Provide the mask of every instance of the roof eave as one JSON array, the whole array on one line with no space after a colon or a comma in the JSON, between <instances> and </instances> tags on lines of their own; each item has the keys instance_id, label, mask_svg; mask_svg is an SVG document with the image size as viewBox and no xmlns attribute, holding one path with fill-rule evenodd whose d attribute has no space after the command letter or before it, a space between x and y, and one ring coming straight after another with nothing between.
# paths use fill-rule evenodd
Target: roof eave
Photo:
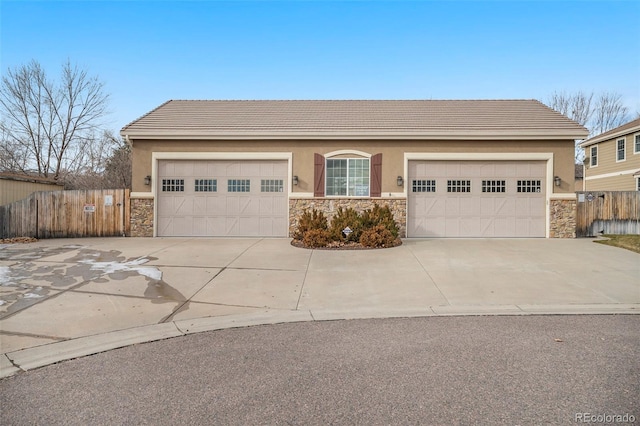
<instances>
[{"instance_id":1,"label":"roof eave","mask_svg":"<svg viewBox=\"0 0 640 426\"><path fill-rule=\"evenodd\" d=\"M122 131L121 135L126 139L132 141L137 139L152 140L253 140L257 139L266 140L300 140L318 140L325 139L336 140L340 139L355 140L369 139L380 140L390 139L405 140L458 140L462 139L473 140L561 140L565 139L576 140L585 139L587 132L519 132L515 133L490 131L484 132L385 132L288 132L284 133L264 132L226 133L222 132L200 133L182 133L126 132Z\"/></svg>"},{"instance_id":2,"label":"roof eave","mask_svg":"<svg viewBox=\"0 0 640 426\"><path fill-rule=\"evenodd\" d=\"M640 131L640 126L634 126L634 127L617 132L610 134L609 135L605 134L588 139L581 143L580 147L584 148L591 145L605 141L606 141L630 134L632 134Z\"/></svg>"}]
</instances>

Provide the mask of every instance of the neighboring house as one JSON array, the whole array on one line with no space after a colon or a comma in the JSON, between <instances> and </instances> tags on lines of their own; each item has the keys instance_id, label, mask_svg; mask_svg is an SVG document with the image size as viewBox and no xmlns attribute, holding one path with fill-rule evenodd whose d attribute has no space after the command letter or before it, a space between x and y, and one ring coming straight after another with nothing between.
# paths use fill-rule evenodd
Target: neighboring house
<instances>
[{"instance_id":1,"label":"neighboring house","mask_svg":"<svg viewBox=\"0 0 640 426\"><path fill-rule=\"evenodd\" d=\"M11 173L3 173L0 173L0 205L4 205L26 198L32 193L38 191L49 191L64 190L64 185L51 179Z\"/></svg>"},{"instance_id":2,"label":"neighboring house","mask_svg":"<svg viewBox=\"0 0 640 426\"><path fill-rule=\"evenodd\" d=\"M585 149L585 191L629 191L640 190L640 118L582 142L580 146Z\"/></svg>"},{"instance_id":3,"label":"neighboring house","mask_svg":"<svg viewBox=\"0 0 640 426\"><path fill-rule=\"evenodd\" d=\"M131 231L133 236L264 236L285 237L292 234L304 209L318 208L331 217L340 207L371 208L375 203L389 206L400 226L402 237L571 237L575 235L574 142L588 135L588 130L536 100L404 101L171 101L167 102L121 129L121 135L131 144L133 156L133 191L131 195Z\"/></svg>"}]
</instances>

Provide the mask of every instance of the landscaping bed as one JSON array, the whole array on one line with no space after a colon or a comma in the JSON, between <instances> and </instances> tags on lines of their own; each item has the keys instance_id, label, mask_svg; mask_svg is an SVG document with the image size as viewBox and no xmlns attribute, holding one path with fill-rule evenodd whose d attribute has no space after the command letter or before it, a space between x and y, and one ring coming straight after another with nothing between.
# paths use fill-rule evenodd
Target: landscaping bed
<instances>
[{"instance_id":1,"label":"landscaping bed","mask_svg":"<svg viewBox=\"0 0 640 426\"><path fill-rule=\"evenodd\" d=\"M395 247L402 244L399 235L399 228L388 206L381 207L377 205L360 213L351 208L340 208L329 223L323 212L314 209L305 211L300 218L292 243L295 247L336 250L348 250L386 248Z\"/></svg>"}]
</instances>

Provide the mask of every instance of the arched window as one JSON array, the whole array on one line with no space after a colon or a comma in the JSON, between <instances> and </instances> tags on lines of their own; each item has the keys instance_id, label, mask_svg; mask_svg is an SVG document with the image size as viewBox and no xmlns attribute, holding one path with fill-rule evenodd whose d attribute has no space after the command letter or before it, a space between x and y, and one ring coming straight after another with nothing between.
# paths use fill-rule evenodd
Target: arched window
<instances>
[{"instance_id":1,"label":"arched window","mask_svg":"<svg viewBox=\"0 0 640 426\"><path fill-rule=\"evenodd\" d=\"M315 161L315 184L314 195L332 197L379 197L381 185L381 154L372 155L357 151L337 151L324 155L316 154Z\"/></svg>"}]
</instances>

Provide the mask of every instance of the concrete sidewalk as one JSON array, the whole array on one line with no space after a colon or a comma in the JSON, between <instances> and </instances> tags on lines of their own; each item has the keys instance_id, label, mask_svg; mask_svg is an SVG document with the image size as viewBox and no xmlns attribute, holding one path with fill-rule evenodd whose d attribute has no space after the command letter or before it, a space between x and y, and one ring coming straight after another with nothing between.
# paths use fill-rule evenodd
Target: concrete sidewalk
<instances>
[{"instance_id":1,"label":"concrete sidewalk","mask_svg":"<svg viewBox=\"0 0 640 426\"><path fill-rule=\"evenodd\" d=\"M340 251L308 250L291 247L289 239L125 238L45 240L25 245L0 245L0 345L0 376L126 345L215 329L270 323L338 319L451 315L491 315L640 313L640 254L597 244L588 239L567 240L545 239L448 239L406 240L402 246L383 250Z\"/></svg>"}]
</instances>

